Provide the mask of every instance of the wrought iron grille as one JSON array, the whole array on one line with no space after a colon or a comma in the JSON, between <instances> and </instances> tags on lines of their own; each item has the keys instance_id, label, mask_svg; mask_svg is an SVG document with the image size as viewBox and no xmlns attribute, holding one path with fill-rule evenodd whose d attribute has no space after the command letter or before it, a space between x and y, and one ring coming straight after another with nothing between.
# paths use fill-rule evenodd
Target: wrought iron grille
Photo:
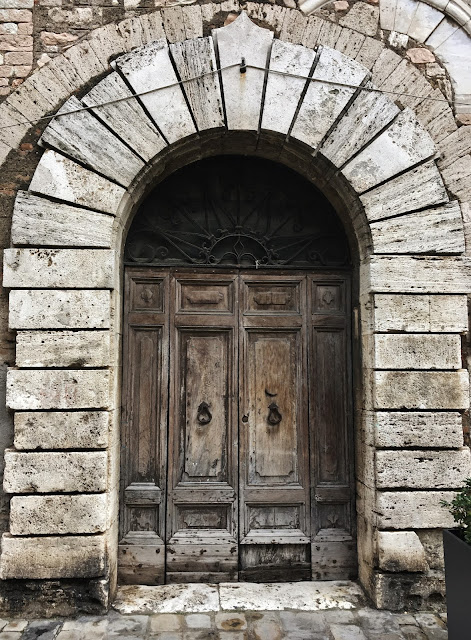
<instances>
[{"instance_id":1,"label":"wrought iron grille","mask_svg":"<svg viewBox=\"0 0 471 640\"><path fill-rule=\"evenodd\" d=\"M196 162L177 171L157 186L143 203L136 215L129 231L125 248L125 263L137 264L213 266L220 265L235 267L344 267L350 264L349 247L342 225L329 202L316 188L296 173L276 163L262 159L239 156L217 156Z\"/></svg>"}]
</instances>

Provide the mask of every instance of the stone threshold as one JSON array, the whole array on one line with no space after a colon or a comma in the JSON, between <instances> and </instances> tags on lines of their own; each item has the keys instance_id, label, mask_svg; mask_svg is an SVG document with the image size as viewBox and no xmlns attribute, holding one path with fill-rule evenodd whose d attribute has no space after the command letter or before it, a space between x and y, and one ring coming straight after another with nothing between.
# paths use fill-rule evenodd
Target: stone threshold
<instances>
[{"instance_id":1,"label":"stone threshold","mask_svg":"<svg viewBox=\"0 0 471 640\"><path fill-rule=\"evenodd\" d=\"M119 587L112 607L122 614L194 613L226 611L278 611L283 610L316 611L333 609L348 610L364 607L367 601L364 592L357 583L349 581L315 581L308 582L266 583L262 584L245 582L212 584L181 584L156 586L128 585Z\"/></svg>"}]
</instances>

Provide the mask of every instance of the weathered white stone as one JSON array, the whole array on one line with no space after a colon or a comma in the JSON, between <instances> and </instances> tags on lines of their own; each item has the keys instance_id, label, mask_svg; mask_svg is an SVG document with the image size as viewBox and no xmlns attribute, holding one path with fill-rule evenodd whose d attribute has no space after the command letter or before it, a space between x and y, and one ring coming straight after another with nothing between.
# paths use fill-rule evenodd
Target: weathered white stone
<instances>
[{"instance_id":1,"label":"weathered white stone","mask_svg":"<svg viewBox=\"0 0 471 640\"><path fill-rule=\"evenodd\" d=\"M138 154L146 161L150 160L167 145L136 99L131 97L132 93L118 73L114 72L107 76L87 93L82 99L82 103L90 107L94 105L105 105L92 109L94 113Z\"/></svg>"},{"instance_id":2,"label":"weathered white stone","mask_svg":"<svg viewBox=\"0 0 471 640\"><path fill-rule=\"evenodd\" d=\"M174 584L170 585L149 586L145 585L124 585L119 587L117 596L113 603L114 609L123 614L176 613L182 612L189 613L216 611L220 610L218 586L210 584L189 584L185 585Z\"/></svg>"},{"instance_id":3,"label":"weathered white stone","mask_svg":"<svg viewBox=\"0 0 471 640\"><path fill-rule=\"evenodd\" d=\"M181 6L176 5L163 9L162 12L163 23L167 40L171 43L180 42L186 39L186 35L183 15L183 11Z\"/></svg>"},{"instance_id":4,"label":"weathered white stone","mask_svg":"<svg viewBox=\"0 0 471 640\"><path fill-rule=\"evenodd\" d=\"M322 145L321 153L329 159L336 167L340 167L351 158L353 154L359 151L383 128L399 113L399 109L386 95L368 90L374 86L367 82L366 86L337 124L335 128Z\"/></svg>"},{"instance_id":5,"label":"weathered white stone","mask_svg":"<svg viewBox=\"0 0 471 640\"><path fill-rule=\"evenodd\" d=\"M110 366L110 331L51 331L47 332L40 331L32 332L18 332L16 346L16 366L21 367L99 367Z\"/></svg>"},{"instance_id":6,"label":"weathered white stone","mask_svg":"<svg viewBox=\"0 0 471 640\"><path fill-rule=\"evenodd\" d=\"M280 40L287 42L285 43L300 44L302 41L307 24L307 18L301 13L297 11L288 11L285 16L280 34Z\"/></svg>"},{"instance_id":7,"label":"weathered white stone","mask_svg":"<svg viewBox=\"0 0 471 640\"><path fill-rule=\"evenodd\" d=\"M27 120L35 120L43 116L54 108L54 104L49 98L42 95L33 85L28 79L8 97L8 102L14 106Z\"/></svg>"},{"instance_id":8,"label":"weathered white stone","mask_svg":"<svg viewBox=\"0 0 471 640\"><path fill-rule=\"evenodd\" d=\"M355 58L357 62L358 62L364 66L368 69L372 69L382 52L384 48L384 44L379 40L370 37L366 37L358 53Z\"/></svg>"},{"instance_id":9,"label":"weathered white stone","mask_svg":"<svg viewBox=\"0 0 471 640\"><path fill-rule=\"evenodd\" d=\"M451 491L397 491L395 492L378 492L376 508L379 528L389 529L428 529L452 527L454 520L447 507L441 506L441 500L451 501L454 497L455 493Z\"/></svg>"},{"instance_id":10,"label":"weathered white stone","mask_svg":"<svg viewBox=\"0 0 471 640\"><path fill-rule=\"evenodd\" d=\"M81 329L108 328L110 324L110 291L72 291L36 290L16 290L10 292L9 303L9 327L13 329Z\"/></svg>"},{"instance_id":11,"label":"weathered white stone","mask_svg":"<svg viewBox=\"0 0 471 640\"><path fill-rule=\"evenodd\" d=\"M380 331L437 332L463 332L467 330L467 303L466 296L446 295L429 296L425 295L410 295L394 294L390 295L379 294L375 296L375 330Z\"/></svg>"},{"instance_id":12,"label":"weathered white stone","mask_svg":"<svg viewBox=\"0 0 471 640\"><path fill-rule=\"evenodd\" d=\"M391 180L371 191L360 196L368 219L372 221L416 210L424 207L443 203L448 201L447 193L441 175L433 161L419 166L398 177Z\"/></svg>"},{"instance_id":13,"label":"weathered white stone","mask_svg":"<svg viewBox=\"0 0 471 640\"><path fill-rule=\"evenodd\" d=\"M14 446L19 450L46 449L98 449L106 448L108 442L109 414L103 411L76 411L72 412L15 412L14 418L15 432Z\"/></svg>"},{"instance_id":14,"label":"weathered white stone","mask_svg":"<svg viewBox=\"0 0 471 640\"><path fill-rule=\"evenodd\" d=\"M19 496L12 497L10 504L10 534L23 536L34 535L90 534L104 532L107 525L107 494L86 494L82 495Z\"/></svg>"},{"instance_id":15,"label":"weathered white stone","mask_svg":"<svg viewBox=\"0 0 471 640\"><path fill-rule=\"evenodd\" d=\"M435 8L423 2L419 2L417 5L415 14L410 24L408 31L409 36L419 42L423 43L443 19L443 13Z\"/></svg>"},{"instance_id":16,"label":"weathered white stone","mask_svg":"<svg viewBox=\"0 0 471 640\"><path fill-rule=\"evenodd\" d=\"M173 143L180 139L192 134L196 131L180 85L177 84L177 78L170 59L168 47L165 40L157 40L117 59L116 63L136 93L150 92L140 97L142 102L168 142Z\"/></svg>"},{"instance_id":17,"label":"weathered white stone","mask_svg":"<svg viewBox=\"0 0 471 640\"><path fill-rule=\"evenodd\" d=\"M461 487L471 471L471 459L468 447L459 450L447 451L426 450L412 451L408 450L400 451L393 451L381 450L376 453L377 487L380 488L445 489Z\"/></svg>"},{"instance_id":18,"label":"weathered white stone","mask_svg":"<svg viewBox=\"0 0 471 640\"><path fill-rule=\"evenodd\" d=\"M383 48L374 63L372 70L372 80L375 85L376 86L380 87L395 70L399 65L403 59L391 49L387 48Z\"/></svg>"},{"instance_id":19,"label":"weathered white stone","mask_svg":"<svg viewBox=\"0 0 471 640\"><path fill-rule=\"evenodd\" d=\"M442 175L445 183L450 192L462 201L467 202L465 201L471 200L471 155L466 155L453 162L453 163L442 170Z\"/></svg>"},{"instance_id":20,"label":"weathered white stone","mask_svg":"<svg viewBox=\"0 0 471 640\"><path fill-rule=\"evenodd\" d=\"M32 493L103 492L106 488L106 479L107 455L106 451L82 452L17 452L13 450L5 450L5 461L4 490L8 493Z\"/></svg>"},{"instance_id":21,"label":"weathered white stone","mask_svg":"<svg viewBox=\"0 0 471 640\"><path fill-rule=\"evenodd\" d=\"M438 147L441 153L441 157L438 162L438 166L442 169L446 168L459 158L471 152L471 126L462 126L441 141Z\"/></svg>"},{"instance_id":22,"label":"weathered white stone","mask_svg":"<svg viewBox=\"0 0 471 640\"><path fill-rule=\"evenodd\" d=\"M307 77L310 72L315 56L314 51L298 45L286 43L276 39L273 44L269 66L275 73L269 73L267 82L262 119L262 129L279 132L284 134L288 133L295 114L299 99L306 84L305 80L281 74L287 73Z\"/></svg>"},{"instance_id":23,"label":"weathered white stone","mask_svg":"<svg viewBox=\"0 0 471 640\"><path fill-rule=\"evenodd\" d=\"M336 48L336 44L340 36L343 27L329 20L324 20L317 39L317 44L334 49Z\"/></svg>"},{"instance_id":24,"label":"weathered white stone","mask_svg":"<svg viewBox=\"0 0 471 640\"><path fill-rule=\"evenodd\" d=\"M380 24L381 28L390 31L394 30L394 24L396 8L397 0L384 0L379 4L380 10Z\"/></svg>"},{"instance_id":25,"label":"weathered white stone","mask_svg":"<svg viewBox=\"0 0 471 640\"><path fill-rule=\"evenodd\" d=\"M31 126L24 116L17 111L14 107L7 102L4 102L0 107L0 120L2 123L2 129L0 129L0 142L4 143L7 147L13 149L17 147Z\"/></svg>"},{"instance_id":26,"label":"weathered white stone","mask_svg":"<svg viewBox=\"0 0 471 640\"><path fill-rule=\"evenodd\" d=\"M181 80L186 80L182 86L193 113L199 131L224 126L222 101L218 76L216 71L217 65L212 37L190 40L169 46Z\"/></svg>"},{"instance_id":27,"label":"weathered white stone","mask_svg":"<svg viewBox=\"0 0 471 640\"><path fill-rule=\"evenodd\" d=\"M102 27L91 31L88 37L88 41L98 57L106 68L109 68L109 60L113 57L126 51L125 42L115 23L110 23Z\"/></svg>"},{"instance_id":28,"label":"weathered white stone","mask_svg":"<svg viewBox=\"0 0 471 640\"><path fill-rule=\"evenodd\" d=\"M402 0L397 2L394 22L394 26L392 30L402 34L408 34L409 29L413 18L417 9L417 0Z\"/></svg>"},{"instance_id":29,"label":"weathered white stone","mask_svg":"<svg viewBox=\"0 0 471 640\"><path fill-rule=\"evenodd\" d=\"M186 6L183 15L183 20L185 28L185 34L187 40L199 38L203 38L203 31L202 10L200 5Z\"/></svg>"},{"instance_id":30,"label":"weathered white stone","mask_svg":"<svg viewBox=\"0 0 471 640\"><path fill-rule=\"evenodd\" d=\"M455 201L438 208L423 210L375 222L370 225L373 241L374 253L379 254L409 253L414 254L462 254L465 249L463 222L459 203Z\"/></svg>"},{"instance_id":31,"label":"weathered white stone","mask_svg":"<svg viewBox=\"0 0 471 640\"><path fill-rule=\"evenodd\" d=\"M86 169L52 150L46 150L42 156L31 181L29 188L32 191L108 213L115 214L125 192L123 188L95 173Z\"/></svg>"},{"instance_id":32,"label":"weathered white stone","mask_svg":"<svg viewBox=\"0 0 471 640\"><path fill-rule=\"evenodd\" d=\"M376 446L390 448L422 447L459 448L463 447L463 431L462 418L459 413L445 412L377 412L375 418Z\"/></svg>"},{"instance_id":33,"label":"weathered white stone","mask_svg":"<svg viewBox=\"0 0 471 640\"><path fill-rule=\"evenodd\" d=\"M391 571L395 572L408 571L414 572L427 570L427 565L425 551L416 533L412 531L406 531L404 532L379 532L377 541L378 545L379 567L386 571Z\"/></svg>"},{"instance_id":34,"label":"weathered white stone","mask_svg":"<svg viewBox=\"0 0 471 640\"><path fill-rule=\"evenodd\" d=\"M93 78L102 74L107 70L107 65L103 63L102 59L96 55L95 51L87 40L83 40L77 44L67 49L63 54L64 58L70 62L77 71L79 76L83 82L89 81Z\"/></svg>"},{"instance_id":35,"label":"weathered white stone","mask_svg":"<svg viewBox=\"0 0 471 640\"><path fill-rule=\"evenodd\" d=\"M466 293L469 289L469 284L471 276L471 263L467 257L446 257L372 256L370 263L371 291L376 292L442 293Z\"/></svg>"},{"instance_id":36,"label":"weathered white stone","mask_svg":"<svg viewBox=\"0 0 471 640\"><path fill-rule=\"evenodd\" d=\"M396 99L404 106L414 109L428 96L432 93L433 89L431 85L421 72L416 69L413 64L404 58L394 71L379 87L381 90L390 95L391 99Z\"/></svg>"},{"instance_id":37,"label":"weathered white stone","mask_svg":"<svg viewBox=\"0 0 471 640\"><path fill-rule=\"evenodd\" d=\"M458 129L453 113L449 104L443 100L443 95L437 87L430 95L430 98L434 98L434 100L424 100L415 110L418 120L427 130L435 141L437 143Z\"/></svg>"},{"instance_id":38,"label":"weathered white stone","mask_svg":"<svg viewBox=\"0 0 471 640\"><path fill-rule=\"evenodd\" d=\"M110 247L113 221L113 217L105 214L51 201L24 191L19 191L15 203L12 221L12 242L16 245L81 246Z\"/></svg>"},{"instance_id":39,"label":"weathered white stone","mask_svg":"<svg viewBox=\"0 0 471 640\"><path fill-rule=\"evenodd\" d=\"M369 36L375 36L377 32L379 24L379 6L377 6L360 1L354 4L346 15L342 17L339 21L342 26L349 27L357 30Z\"/></svg>"},{"instance_id":40,"label":"weathered white stone","mask_svg":"<svg viewBox=\"0 0 471 640\"><path fill-rule=\"evenodd\" d=\"M452 372L438 372L422 371L418 372L406 371L376 371L375 376L375 409L415 409L419 410L440 409L467 409L469 405L469 376L466 369Z\"/></svg>"},{"instance_id":41,"label":"weathered white stone","mask_svg":"<svg viewBox=\"0 0 471 640\"><path fill-rule=\"evenodd\" d=\"M435 152L435 145L429 134L421 127L412 111L407 108L401 112L390 126L345 166L342 172L357 192L361 193L405 170L419 162L432 156Z\"/></svg>"},{"instance_id":42,"label":"weathered white stone","mask_svg":"<svg viewBox=\"0 0 471 640\"><path fill-rule=\"evenodd\" d=\"M336 44L336 49L348 57L355 59L365 41L365 36L362 34L349 28L344 27ZM360 64L363 64L359 61Z\"/></svg>"},{"instance_id":43,"label":"weathered white stone","mask_svg":"<svg viewBox=\"0 0 471 640\"><path fill-rule=\"evenodd\" d=\"M427 39L425 42L425 44L433 49L437 48L443 43L447 40L457 31L458 31L459 27L454 21L445 16L445 17L438 25Z\"/></svg>"},{"instance_id":44,"label":"weathered white stone","mask_svg":"<svg viewBox=\"0 0 471 640\"><path fill-rule=\"evenodd\" d=\"M251 22L246 13L242 12L238 18L227 26L213 31L213 36L219 57L220 65L223 70L221 73L228 128L232 130L257 130L259 126L265 71L248 67L246 73L241 75L239 65L243 57L247 64L265 68L267 64L268 55L273 38L273 33L265 29L261 29Z\"/></svg>"},{"instance_id":45,"label":"weathered white stone","mask_svg":"<svg viewBox=\"0 0 471 640\"><path fill-rule=\"evenodd\" d=\"M82 536L69 536L55 537L49 536L28 538L20 537L14 537L9 534L4 534L2 538L2 551L0 559L0 575L2 579L20 579L24 578L35 579L84 578L101 576L105 573L106 555L106 535Z\"/></svg>"},{"instance_id":46,"label":"weathered white stone","mask_svg":"<svg viewBox=\"0 0 471 640\"><path fill-rule=\"evenodd\" d=\"M459 28L447 38L439 45L435 43L431 45L434 49L435 53L444 64L451 78L456 97L463 96L466 103L466 96L471 95L471 70L469 66L469 53L471 46L471 39L464 29ZM428 45L440 27L441 24L427 41Z\"/></svg>"},{"instance_id":47,"label":"weathered white stone","mask_svg":"<svg viewBox=\"0 0 471 640\"><path fill-rule=\"evenodd\" d=\"M361 84L367 75L367 69L340 53L327 47L323 47L312 77L313 81L309 85L292 130L291 136L298 139L314 148L318 145L355 93L355 88ZM345 84L350 86L341 86Z\"/></svg>"},{"instance_id":48,"label":"weathered white stone","mask_svg":"<svg viewBox=\"0 0 471 640\"><path fill-rule=\"evenodd\" d=\"M458 369L462 367L461 356L461 341L459 335L441 334L414 334L410 335L396 334L376 334L375 339L375 368L380 369Z\"/></svg>"},{"instance_id":49,"label":"weathered white stone","mask_svg":"<svg viewBox=\"0 0 471 640\"><path fill-rule=\"evenodd\" d=\"M7 407L18 410L57 409L108 408L110 404L110 384L109 371L105 370L19 370L9 369L7 380Z\"/></svg>"},{"instance_id":50,"label":"weathered white stone","mask_svg":"<svg viewBox=\"0 0 471 640\"><path fill-rule=\"evenodd\" d=\"M114 284L113 279L113 270L114 252L109 250L83 249L5 249L4 254L4 265L3 286L10 288L22 287L63 288L112 288Z\"/></svg>"},{"instance_id":51,"label":"weathered white stone","mask_svg":"<svg viewBox=\"0 0 471 640\"><path fill-rule=\"evenodd\" d=\"M121 185L127 187L139 171L144 167L144 163L125 145L105 127L88 111L71 112L78 109L83 109L83 105L75 97L71 97L57 113L69 114L57 117L50 123L43 133L41 141L81 162L86 166L110 178Z\"/></svg>"},{"instance_id":52,"label":"weathered white stone","mask_svg":"<svg viewBox=\"0 0 471 640\"><path fill-rule=\"evenodd\" d=\"M70 94L70 89L65 82L57 77L49 67L49 63L40 69L32 73L28 79L28 82L53 105L53 109L59 107L62 103Z\"/></svg>"}]
</instances>

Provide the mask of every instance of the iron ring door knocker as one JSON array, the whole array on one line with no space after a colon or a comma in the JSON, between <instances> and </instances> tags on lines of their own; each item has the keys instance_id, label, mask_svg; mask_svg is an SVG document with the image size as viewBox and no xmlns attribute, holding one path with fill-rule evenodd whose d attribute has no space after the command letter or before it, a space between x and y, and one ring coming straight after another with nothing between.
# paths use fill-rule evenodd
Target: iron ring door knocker
<instances>
[{"instance_id":1,"label":"iron ring door knocker","mask_svg":"<svg viewBox=\"0 0 471 640\"><path fill-rule=\"evenodd\" d=\"M267 421L271 426L275 426L279 424L281 422L282 418L282 414L280 413L278 405L274 402L273 402L269 405L268 410L269 408L269 413L267 417Z\"/></svg>"},{"instance_id":2,"label":"iron ring door knocker","mask_svg":"<svg viewBox=\"0 0 471 640\"><path fill-rule=\"evenodd\" d=\"M204 426L210 423L212 419L212 415L209 409L209 405L205 402L203 402L198 406L197 413L197 420L200 425Z\"/></svg>"}]
</instances>

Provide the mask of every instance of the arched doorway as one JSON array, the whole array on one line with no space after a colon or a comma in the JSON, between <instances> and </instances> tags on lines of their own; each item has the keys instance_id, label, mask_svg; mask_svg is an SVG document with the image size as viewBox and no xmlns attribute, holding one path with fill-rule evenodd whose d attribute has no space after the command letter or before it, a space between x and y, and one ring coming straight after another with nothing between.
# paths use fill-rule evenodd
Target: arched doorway
<instances>
[{"instance_id":1,"label":"arched doorway","mask_svg":"<svg viewBox=\"0 0 471 640\"><path fill-rule=\"evenodd\" d=\"M353 578L356 574L356 555L351 427L350 322L350 254L347 239L332 206L314 186L286 167L268 160L239 156L220 156L198 161L175 172L154 189L141 206L129 230L125 250L122 461L119 573L121 582L147 584L180 582L271 581Z\"/></svg>"}]
</instances>

